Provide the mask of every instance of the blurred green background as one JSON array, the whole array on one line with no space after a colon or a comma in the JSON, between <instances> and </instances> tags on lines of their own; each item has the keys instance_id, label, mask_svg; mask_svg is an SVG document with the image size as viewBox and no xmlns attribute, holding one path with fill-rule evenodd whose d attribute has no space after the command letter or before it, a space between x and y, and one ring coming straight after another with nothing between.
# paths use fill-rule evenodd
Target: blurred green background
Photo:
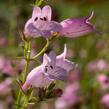
<instances>
[{"instance_id":1,"label":"blurred green background","mask_svg":"<svg viewBox=\"0 0 109 109\"><path fill-rule=\"evenodd\" d=\"M81 69L82 74L84 77L83 82L81 83L85 85L83 87L89 90L90 85L90 81L91 83L93 79L89 79L91 75L94 71L89 69L88 66L89 64L97 60L105 60L107 63L109 60L109 0L48 0L44 2L42 6L47 4L51 5L53 9L53 13L52 18L53 19L60 22L65 19L69 18L82 17L88 16L93 10L95 14L93 18L91 21L103 35L99 36L97 34L93 33L86 36L72 39L70 38L60 38L53 43L50 47L50 49L54 49L59 55L62 52L64 44L67 43L68 49L68 58L77 63L78 63ZM23 50L21 46L24 45L20 36L20 32L23 32L23 30L25 23L31 16L32 8L35 2L35 0L0 0L0 51L0 55L3 55L10 58L16 58L14 57L23 55ZM39 39L35 39L36 49L36 51L39 51L44 45L45 40L42 38L37 38ZM105 73L109 73L109 69L103 72ZM3 38L5 38L5 43L2 42ZM95 72L98 72L97 69Z\"/></svg>"}]
</instances>

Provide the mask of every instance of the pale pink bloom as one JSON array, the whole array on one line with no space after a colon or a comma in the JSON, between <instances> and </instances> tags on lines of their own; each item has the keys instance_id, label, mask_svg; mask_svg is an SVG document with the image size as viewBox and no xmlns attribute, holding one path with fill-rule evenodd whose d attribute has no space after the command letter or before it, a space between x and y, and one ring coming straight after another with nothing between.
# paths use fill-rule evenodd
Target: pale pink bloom
<instances>
[{"instance_id":1,"label":"pale pink bloom","mask_svg":"<svg viewBox=\"0 0 109 109\"><path fill-rule=\"evenodd\" d=\"M98 71L102 71L106 69L107 67L107 62L104 60L102 59L97 62L97 68L100 70Z\"/></svg>"},{"instance_id":2,"label":"pale pink bloom","mask_svg":"<svg viewBox=\"0 0 109 109\"><path fill-rule=\"evenodd\" d=\"M7 60L3 69L2 68L2 72L10 76L14 76L16 73L16 72L13 66L12 67L12 62L9 60Z\"/></svg>"},{"instance_id":3,"label":"pale pink bloom","mask_svg":"<svg viewBox=\"0 0 109 109\"><path fill-rule=\"evenodd\" d=\"M109 94L105 94L101 99L101 103L106 107L109 108Z\"/></svg>"},{"instance_id":4,"label":"pale pink bloom","mask_svg":"<svg viewBox=\"0 0 109 109\"><path fill-rule=\"evenodd\" d=\"M0 94L3 95L10 93L11 90L12 80L9 78L7 79L1 83L0 84Z\"/></svg>"},{"instance_id":5,"label":"pale pink bloom","mask_svg":"<svg viewBox=\"0 0 109 109\"><path fill-rule=\"evenodd\" d=\"M88 64L87 67L89 71L99 72L108 71L109 70L108 66L109 68L109 63L105 60L104 59L100 59L100 60L93 61Z\"/></svg>"},{"instance_id":6,"label":"pale pink bloom","mask_svg":"<svg viewBox=\"0 0 109 109\"><path fill-rule=\"evenodd\" d=\"M48 37L53 35L53 33L58 32L62 29L61 25L57 22L53 21L51 21L51 17L52 13L51 7L47 5L48 6L44 6L42 9L42 11L40 7L36 6L34 6L32 14L32 16L27 22L25 25L24 32L27 37L30 36L34 38L42 36L44 37Z\"/></svg>"},{"instance_id":7,"label":"pale pink bloom","mask_svg":"<svg viewBox=\"0 0 109 109\"><path fill-rule=\"evenodd\" d=\"M68 85L65 89L61 97L57 99L55 104L56 108L57 109L65 109L71 106L73 106L77 103L80 102L80 97L79 93L80 89L80 86L78 82L75 82L75 83Z\"/></svg>"},{"instance_id":8,"label":"pale pink bloom","mask_svg":"<svg viewBox=\"0 0 109 109\"><path fill-rule=\"evenodd\" d=\"M104 90L109 89L109 77L104 74L100 74L100 76L99 74L97 78L100 85L101 90Z\"/></svg>"},{"instance_id":9,"label":"pale pink bloom","mask_svg":"<svg viewBox=\"0 0 109 109\"><path fill-rule=\"evenodd\" d=\"M0 56L0 70L1 72L10 76L14 76L15 74L15 70L13 66L12 65L12 61L8 59L4 58L6 57Z\"/></svg>"}]
</instances>

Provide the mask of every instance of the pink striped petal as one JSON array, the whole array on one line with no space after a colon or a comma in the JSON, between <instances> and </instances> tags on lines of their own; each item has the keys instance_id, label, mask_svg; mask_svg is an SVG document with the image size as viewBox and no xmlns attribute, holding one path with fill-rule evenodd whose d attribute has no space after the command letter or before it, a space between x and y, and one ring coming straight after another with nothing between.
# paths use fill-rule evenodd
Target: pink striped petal
<instances>
[{"instance_id":1,"label":"pink striped petal","mask_svg":"<svg viewBox=\"0 0 109 109\"><path fill-rule=\"evenodd\" d=\"M75 37L79 37L85 35L86 35L91 32L94 32L95 28L89 21L90 21L93 16L93 12L89 17L84 18L80 19L80 18L75 19L71 18L73 19L68 19L61 22L60 24L61 24L63 28L61 32L61 34L65 36L66 37L73 37L71 38Z\"/></svg>"},{"instance_id":2,"label":"pink striped petal","mask_svg":"<svg viewBox=\"0 0 109 109\"><path fill-rule=\"evenodd\" d=\"M34 6L32 14L32 20L33 22L38 20L40 18L41 14L41 8L37 6Z\"/></svg>"},{"instance_id":3,"label":"pink striped petal","mask_svg":"<svg viewBox=\"0 0 109 109\"><path fill-rule=\"evenodd\" d=\"M48 5L44 7L43 6L42 11L41 18L47 19L47 21L51 21L51 17L52 13L51 7Z\"/></svg>"}]
</instances>

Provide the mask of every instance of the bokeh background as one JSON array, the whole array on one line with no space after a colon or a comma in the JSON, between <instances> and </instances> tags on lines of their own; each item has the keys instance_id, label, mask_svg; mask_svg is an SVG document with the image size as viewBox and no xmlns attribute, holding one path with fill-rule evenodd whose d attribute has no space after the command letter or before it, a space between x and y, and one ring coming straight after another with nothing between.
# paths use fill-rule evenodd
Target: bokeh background
<instances>
[{"instance_id":1,"label":"bokeh background","mask_svg":"<svg viewBox=\"0 0 109 109\"><path fill-rule=\"evenodd\" d=\"M52 19L53 19L60 22L61 21L67 18L75 18L88 16L93 10L95 14L93 18L91 21L102 34L103 35L98 35L94 33L92 33L88 35L77 38L72 39L70 38L60 38L53 43L49 48L49 50L51 49L55 50L57 54L60 54L62 51L65 43L67 43L68 49L68 58L78 64L81 70L81 77L82 75L81 86L84 91L83 92L83 93L88 96L92 96L93 94L93 88L96 87L97 82L96 79L96 75L103 73L104 74L109 75L109 0L48 0L44 2L42 6L48 4L53 8L53 12ZM4 88L3 82L12 77L16 78L16 74L18 76L21 72L23 68L23 61L21 65L20 61L22 60L16 60L15 57L24 55L23 54L23 42L20 36L20 33L24 31L23 30L25 23L31 16L32 8L34 6L35 0L0 0L0 78L2 89L0 89L0 109L12 109L13 104L13 100L12 99L14 95L12 92L13 90L11 89L4 89L9 86L10 79L6 84L7 85L8 83L8 86ZM46 41L42 38L38 38L33 41L33 49L36 54L44 45ZM80 109L101 109L94 105L94 104L97 98L93 98L98 95L95 94L92 98L92 100L86 101L87 106L84 108L78 108ZM6 92L2 95L2 94L3 89L5 91L9 90L10 91L11 90L11 94L10 94ZM10 87L14 87L15 85L14 84ZM3 66L4 64L4 69L2 68ZM103 107L103 108L101 108L102 109L106 109ZM5 64L2 63L4 62ZM11 95L12 97L9 96ZM41 108L44 109L46 108Z\"/></svg>"}]
</instances>

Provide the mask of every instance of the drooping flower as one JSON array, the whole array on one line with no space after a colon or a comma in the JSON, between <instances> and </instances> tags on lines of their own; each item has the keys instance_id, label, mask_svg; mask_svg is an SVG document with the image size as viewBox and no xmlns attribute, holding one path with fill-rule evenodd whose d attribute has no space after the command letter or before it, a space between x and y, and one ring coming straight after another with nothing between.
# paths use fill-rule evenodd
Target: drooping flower
<instances>
[{"instance_id":1,"label":"drooping flower","mask_svg":"<svg viewBox=\"0 0 109 109\"><path fill-rule=\"evenodd\" d=\"M41 36L46 38L51 36L55 33L58 33L63 36L68 37L77 37L85 35L91 32L96 31L95 27L90 23L90 21L93 16L93 11L92 14L90 16L80 19L79 18L75 19L70 18L65 20L60 23L59 23L55 21L51 21L51 17L52 13L51 7L47 5L48 6L43 7L41 11L41 8L37 6L34 6L32 14L32 17L28 20L26 24L25 23L24 33L26 37L30 37L29 36L34 38L39 37Z\"/></svg>"}]
</instances>

